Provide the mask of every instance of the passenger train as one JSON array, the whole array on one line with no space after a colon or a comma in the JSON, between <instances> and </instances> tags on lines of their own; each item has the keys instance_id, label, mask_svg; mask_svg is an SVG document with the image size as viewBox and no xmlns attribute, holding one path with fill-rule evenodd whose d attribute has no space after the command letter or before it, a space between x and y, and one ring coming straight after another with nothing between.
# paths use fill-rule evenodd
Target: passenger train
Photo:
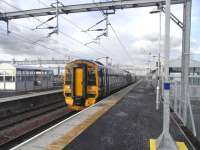
<instances>
[{"instance_id":1,"label":"passenger train","mask_svg":"<svg viewBox=\"0 0 200 150\"><path fill-rule=\"evenodd\" d=\"M69 63L65 66L64 81L64 93L65 101L69 108L73 110L81 110L85 108L94 104L101 99L122 88L136 81L136 76L132 74L127 71L116 69L104 66L103 64L97 61L78 59L80 60L76 60Z\"/></svg>"}]
</instances>

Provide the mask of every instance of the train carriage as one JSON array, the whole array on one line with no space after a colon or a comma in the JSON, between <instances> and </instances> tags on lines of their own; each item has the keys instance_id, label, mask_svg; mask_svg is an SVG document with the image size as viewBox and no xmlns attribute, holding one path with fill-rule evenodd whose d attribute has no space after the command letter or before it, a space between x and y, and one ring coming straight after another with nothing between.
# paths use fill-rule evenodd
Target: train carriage
<instances>
[{"instance_id":1,"label":"train carriage","mask_svg":"<svg viewBox=\"0 0 200 150\"><path fill-rule=\"evenodd\" d=\"M135 76L132 76L129 72L117 69L106 67L101 63L96 61L88 60L75 60L65 66L64 85L64 91L65 101L68 106L72 109L76 110L80 110L84 109L84 108L94 104L98 101L104 97L109 95L113 92L117 90L130 84L135 81Z\"/></svg>"}]
</instances>

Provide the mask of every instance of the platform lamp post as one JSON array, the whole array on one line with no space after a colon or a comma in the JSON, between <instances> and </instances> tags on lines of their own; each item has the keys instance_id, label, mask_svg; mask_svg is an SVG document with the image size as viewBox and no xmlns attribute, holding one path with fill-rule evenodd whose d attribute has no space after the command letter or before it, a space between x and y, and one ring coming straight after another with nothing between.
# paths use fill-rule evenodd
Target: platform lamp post
<instances>
[{"instance_id":1,"label":"platform lamp post","mask_svg":"<svg viewBox=\"0 0 200 150\"><path fill-rule=\"evenodd\" d=\"M147 62L147 66L146 70L147 68L146 73L146 80L149 80L150 78L151 69L150 62L151 62L150 57L148 58ZM151 53L148 53L149 57L151 55Z\"/></svg>"},{"instance_id":2,"label":"platform lamp post","mask_svg":"<svg viewBox=\"0 0 200 150\"><path fill-rule=\"evenodd\" d=\"M161 6L162 8L161 4L160 6L158 6L156 10L153 10L148 13L152 14L159 13L159 43L158 52L158 56L157 71L158 71L157 76L157 80L156 95L156 110L160 109L159 108L160 98L160 84L161 68L160 56L161 50L161 15L162 11L161 8L162 10Z\"/></svg>"},{"instance_id":3,"label":"platform lamp post","mask_svg":"<svg viewBox=\"0 0 200 150\"><path fill-rule=\"evenodd\" d=\"M159 150L178 150L177 146L174 140L170 134L169 131L170 122L170 118L169 99L169 92L170 88L169 77L169 65L170 47L170 14L171 0L166 0L166 4L165 23L165 34L164 59L164 80L164 93L163 112L163 130L161 134L158 138L156 144L156 149Z\"/></svg>"}]
</instances>

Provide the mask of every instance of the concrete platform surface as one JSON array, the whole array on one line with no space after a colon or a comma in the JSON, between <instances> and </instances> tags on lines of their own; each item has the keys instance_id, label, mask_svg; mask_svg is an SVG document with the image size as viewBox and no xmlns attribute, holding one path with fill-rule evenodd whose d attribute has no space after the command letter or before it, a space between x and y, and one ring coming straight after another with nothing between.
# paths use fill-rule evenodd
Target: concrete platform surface
<instances>
[{"instance_id":1,"label":"concrete platform surface","mask_svg":"<svg viewBox=\"0 0 200 150\"><path fill-rule=\"evenodd\" d=\"M150 146L149 141L152 138L156 139L161 133L162 129L162 108L158 111L155 110L155 93L150 83L146 81L142 81L137 87L132 89L123 99L108 111L101 117L92 125L84 131L80 135L64 148L64 150L150 150ZM171 121L170 128L172 136L178 141L184 141L189 148L189 146L187 142L182 133L173 121Z\"/></svg>"},{"instance_id":2,"label":"concrete platform surface","mask_svg":"<svg viewBox=\"0 0 200 150\"><path fill-rule=\"evenodd\" d=\"M28 140L15 147L14 147L10 150L45 150L43 149L50 150L55 150L62 149L75 138L83 131L96 121L97 119L113 106L118 102L131 90L136 86L139 82L135 84L123 89L120 91L104 99L92 106L78 113L48 129Z\"/></svg>"}]
</instances>

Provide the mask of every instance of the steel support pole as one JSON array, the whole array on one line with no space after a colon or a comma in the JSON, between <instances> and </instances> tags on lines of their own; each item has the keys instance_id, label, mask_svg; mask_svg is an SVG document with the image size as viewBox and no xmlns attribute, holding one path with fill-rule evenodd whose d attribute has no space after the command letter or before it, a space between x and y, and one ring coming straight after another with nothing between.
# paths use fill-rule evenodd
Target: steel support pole
<instances>
[{"instance_id":1,"label":"steel support pole","mask_svg":"<svg viewBox=\"0 0 200 150\"><path fill-rule=\"evenodd\" d=\"M59 5L58 7L59 1L57 0L56 3L56 34L60 33L59 32Z\"/></svg>"},{"instance_id":2,"label":"steel support pole","mask_svg":"<svg viewBox=\"0 0 200 150\"><path fill-rule=\"evenodd\" d=\"M159 108L160 100L160 82L161 78L160 80L161 76L161 64L160 60L161 46L161 11L159 14L159 43L158 58L158 68L157 72L158 70L157 79L157 86L156 90L157 88L156 95L156 110L160 109Z\"/></svg>"},{"instance_id":3,"label":"steel support pole","mask_svg":"<svg viewBox=\"0 0 200 150\"><path fill-rule=\"evenodd\" d=\"M159 110L159 106L160 102L159 103L160 99L160 82L159 75L156 77L158 78L157 82L156 93L156 110ZM159 71L159 70L158 69L158 71Z\"/></svg>"},{"instance_id":4,"label":"steel support pole","mask_svg":"<svg viewBox=\"0 0 200 150\"><path fill-rule=\"evenodd\" d=\"M108 67L108 61L109 57L108 56L104 57L106 58L106 67Z\"/></svg>"},{"instance_id":5,"label":"steel support pole","mask_svg":"<svg viewBox=\"0 0 200 150\"><path fill-rule=\"evenodd\" d=\"M186 127L187 121L187 117L188 95L187 97L189 90L189 73L190 55L190 42L191 24L191 14L192 0L186 0L184 1L183 16L183 26L182 43L182 65L181 82L181 95L182 101L184 105L183 106L183 122Z\"/></svg>"},{"instance_id":6,"label":"steel support pole","mask_svg":"<svg viewBox=\"0 0 200 150\"><path fill-rule=\"evenodd\" d=\"M177 107L178 93L178 88L177 81L175 81L174 84L174 111L177 115Z\"/></svg>"},{"instance_id":7,"label":"steel support pole","mask_svg":"<svg viewBox=\"0 0 200 150\"><path fill-rule=\"evenodd\" d=\"M164 57L165 59L164 63L165 67L164 74L165 72L164 83L164 92L163 113L163 130L161 134L157 140L156 146L157 150L178 150L178 149L175 142L171 136L169 132L170 120L169 97L169 91L170 87L169 80L169 65L170 47L170 14L171 0L166 0L166 5L165 24L165 38Z\"/></svg>"}]
</instances>

